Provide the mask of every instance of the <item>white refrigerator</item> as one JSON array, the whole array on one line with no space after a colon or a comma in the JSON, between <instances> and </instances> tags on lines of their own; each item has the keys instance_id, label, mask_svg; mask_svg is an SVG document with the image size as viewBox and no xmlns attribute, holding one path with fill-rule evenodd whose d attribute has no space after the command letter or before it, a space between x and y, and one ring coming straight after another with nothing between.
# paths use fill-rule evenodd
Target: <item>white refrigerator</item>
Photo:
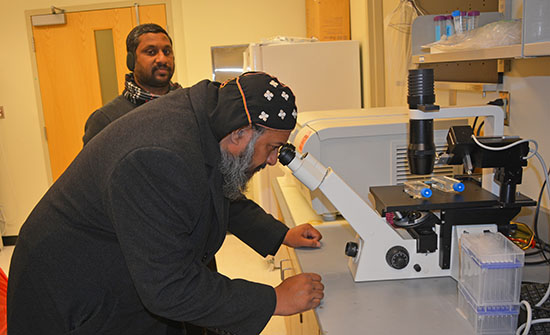
<instances>
[{"instance_id":1,"label":"white refrigerator","mask_svg":"<svg viewBox=\"0 0 550 335\"><path fill-rule=\"evenodd\" d=\"M360 109L362 104L361 73L359 41L312 41L286 42L251 43L244 51L244 71L263 71L275 76L282 82L290 87L295 95L299 114L310 111L342 109ZM275 178L284 174L286 167L278 166L270 166L255 175L249 184L247 196L258 203L268 212L279 217L278 208L271 184Z\"/></svg>"},{"instance_id":2,"label":"white refrigerator","mask_svg":"<svg viewBox=\"0 0 550 335\"><path fill-rule=\"evenodd\" d=\"M282 82L291 87L295 95L299 112L340 109L354 109L361 108L361 81L359 41L321 41L293 42L274 42L250 44L244 53L244 71L262 71L274 75Z\"/></svg>"}]
</instances>

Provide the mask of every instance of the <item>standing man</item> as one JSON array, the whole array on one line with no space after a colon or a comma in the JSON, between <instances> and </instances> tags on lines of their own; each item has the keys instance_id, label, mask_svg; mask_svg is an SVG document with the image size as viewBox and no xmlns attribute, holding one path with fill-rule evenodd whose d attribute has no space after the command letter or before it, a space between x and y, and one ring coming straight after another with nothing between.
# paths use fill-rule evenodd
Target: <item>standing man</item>
<instances>
[{"instance_id":1,"label":"standing man","mask_svg":"<svg viewBox=\"0 0 550 335\"><path fill-rule=\"evenodd\" d=\"M110 123L137 107L147 102L166 94L180 86L176 83L171 82L175 67L171 37L160 25L149 23L136 26L131 30L126 39L127 55L127 66L131 73L126 74L125 83L125 88L122 94L104 106L92 113L86 122L83 140L85 145L98 133Z\"/></svg>"},{"instance_id":2,"label":"standing man","mask_svg":"<svg viewBox=\"0 0 550 335\"><path fill-rule=\"evenodd\" d=\"M267 165L276 165L278 150L287 140L296 123L295 97L290 89L268 74L251 71L223 84L204 80L190 88L180 89L137 108L105 129L82 150L62 176L55 182L35 208L21 229L11 262L8 286L8 331L10 335L27 334L186 334L180 322L188 322L227 334L255 335L260 333L272 315L290 315L317 307L324 295L320 276L311 272L287 278L277 287L226 277L205 267L220 247L228 230L263 256L276 253L281 244L293 247L320 247L321 234L307 223L290 229L243 196L247 182L254 173Z\"/></svg>"},{"instance_id":3,"label":"standing man","mask_svg":"<svg viewBox=\"0 0 550 335\"><path fill-rule=\"evenodd\" d=\"M125 75L125 88L122 94L91 114L85 125L85 132L83 139L84 146L104 128L112 122L140 105L166 94L174 89L179 88L179 84L170 82L175 68L172 41L169 35L161 26L151 23L135 26L129 33L126 40L127 57L126 62L127 67L131 72ZM202 335L209 332L191 324L186 324L187 332L191 335ZM214 257L208 266L214 271L216 270L216 263Z\"/></svg>"}]
</instances>

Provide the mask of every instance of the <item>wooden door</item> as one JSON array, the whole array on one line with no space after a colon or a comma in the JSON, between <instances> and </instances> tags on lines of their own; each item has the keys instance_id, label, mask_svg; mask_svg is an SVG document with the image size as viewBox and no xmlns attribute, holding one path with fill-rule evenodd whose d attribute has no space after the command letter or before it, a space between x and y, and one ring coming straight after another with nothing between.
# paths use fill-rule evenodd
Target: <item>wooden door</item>
<instances>
[{"instance_id":1,"label":"wooden door","mask_svg":"<svg viewBox=\"0 0 550 335\"><path fill-rule=\"evenodd\" d=\"M66 24L62 25L33 27L33 34L41 95L52 174L54 181L60 176L82 148L82 139L85 123L89 115L104 104L102 100L100 78L96 45L96 31L105 31L112 36L118 94L124 89L124 77L127 72L126 65L126 36L136 24L135 11L134 7L120 8L66 13ZM166 28L166 13L164 5L139 6L140 23L156 23Z\"/></svg>"}]
</instances>

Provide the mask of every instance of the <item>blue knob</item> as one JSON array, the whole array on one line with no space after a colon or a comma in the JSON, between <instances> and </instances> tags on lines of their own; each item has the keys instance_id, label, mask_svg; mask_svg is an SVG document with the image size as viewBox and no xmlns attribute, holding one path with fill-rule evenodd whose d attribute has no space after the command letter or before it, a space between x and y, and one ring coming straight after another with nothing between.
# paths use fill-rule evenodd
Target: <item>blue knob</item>
<instances>
[{"instance_id":1,"label":"blue knob","mask_svg":"<svg viewBox=\"0 0 550 335\"><path fill-rule=\"evenodd\" d=\"M460 192L464 191L465 187L463 183L461 182L453 184L453 188L456 192Z\"/></svg>"},{"instance_id":2,"label":"blue knob","mask_svg":"<svg viewBox=\"0 0 550 335\"><path fill-rule=\"evenodd\" d=\"M422 196L426 198L428 198L432 196L432 190L429 188L423 188L421 191Z\"/></svg>"}]
</instances>

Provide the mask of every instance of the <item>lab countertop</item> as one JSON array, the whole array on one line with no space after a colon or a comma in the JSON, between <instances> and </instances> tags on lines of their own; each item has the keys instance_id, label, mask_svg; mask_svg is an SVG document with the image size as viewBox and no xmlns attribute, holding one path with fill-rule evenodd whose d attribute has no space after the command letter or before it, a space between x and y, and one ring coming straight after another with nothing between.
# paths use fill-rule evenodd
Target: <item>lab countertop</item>
<instances>
[{"instance_id":1,"label":"lab countertop","mask_svg":"<svg viewBox=\"0 0 550 335\"><path fill-rule=\"evenodd\" d=\"M319 307L315 310L322 334L429 334L461 335L474 334L473 328L457 309L458 294L456 281L450 277L382 281L370 282L354 282L348 266L348 257L344 253L346 242L354 240L355 232L345 221L341 220L333 223L323 223L315 226L323 235L321 249L304 248L296 249L297 257L303 272L312 272L320 274L325 288L325 297ZM285 222L291 226L310 221L322 221L312 210L293 183L289 183L287 177L279 177L274 183L274 188Z\"/></svg>"},{"instance_id":2,"label":"lab countertop","mask_svg":"<svg viewBox=\"0 0 550 335\"><path fill-rule=\"evenodd\" d=\"M316 312L323 334L426 334L435 334L458 335L473 334L473 330L467 320L462 317L457 310L457 286L455 281L449 277L368 282L354 282L347 265L348 258L344 253L344 247L347 241L353 240L354 232L347 224L320 224L316 227L323 235L321 249L297 249L296 254L303 271L319 273L325 286L325 298Z\"/></svg>"}]
</instances>

